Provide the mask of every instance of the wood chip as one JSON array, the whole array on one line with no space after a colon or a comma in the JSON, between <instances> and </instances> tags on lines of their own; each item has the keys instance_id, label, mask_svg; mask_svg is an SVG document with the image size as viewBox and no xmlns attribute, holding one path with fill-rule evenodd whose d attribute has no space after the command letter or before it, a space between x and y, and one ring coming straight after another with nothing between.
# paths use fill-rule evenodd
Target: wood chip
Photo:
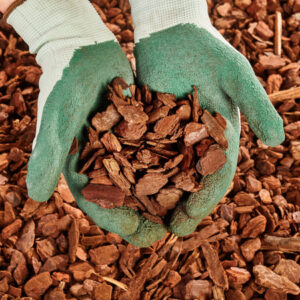
<instances>
[{"instance_id":1,"label":"wood chip","mask_svg":"<svg viewBox=\"0 0 300 300\"><path fill-rule=\"evenodd\" d=\"M214 138L216 142L220 145L222 149L226 150L228 147L228 143L225 137L224 130L224 129L214 117L206 110L204 110L204 112L201 118L201 119L206 126L209 134L212 138Z\"/></svg>"},{"instance_id":2,"label":"wood chip","mask_svg":"<svg viewBox=\"0 0 300 300\"><path fill-rule=\"evenodd\" d=\"M110 209L115 207L119 207L123 205L125 196L125 192L120 189L120 188L113 186L106 185L100 184L89 184L82 190L82 194L86 200L92 202L96 203L102 207L104 208L108 208Z\"/></svg>"}]
</instances>

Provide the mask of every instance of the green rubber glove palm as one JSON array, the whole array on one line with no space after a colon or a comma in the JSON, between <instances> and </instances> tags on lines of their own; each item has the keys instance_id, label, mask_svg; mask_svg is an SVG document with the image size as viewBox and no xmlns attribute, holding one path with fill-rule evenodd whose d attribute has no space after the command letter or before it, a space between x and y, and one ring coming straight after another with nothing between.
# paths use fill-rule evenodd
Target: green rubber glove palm
<instances>
[{"instance_id":1,"label":"green rubber glove palm","mask_svg":"<svg viewBox=\"0 0 300 300\"><path fill-rule=\"evenodd\" d=\"M150 90L172 93L181 98L192 92L192 85L196 86L199 94L198 99L202 108L214 113L218 112L226 118L227 126L225 134L230 146L226 152L227 162L219 171L202 179L203 188L200 192L192 194L175 209L169 224L169 230L179 236L183 236L192 233L203 218L209 214L222 198L230 185L236 169L239 145L240 125L239 108L246 117L250 126L258 137L266 144L272 146L280 144L284 139L284 134L282 120L270 102L263 88L257 79L248 61L222 38L211 25L210 31L193 24L180 24L158 31L147 32L146 28L140 29L139 17L135 23L136 31L136 39L135 54L137 61L137 75L140 85L148 85ZM131 1L134 20L139 10L134 6L136 1ZM166 13L163 18L168 18ZM153 26L154 29L160 26Z\"/></svg>"},{"instance_id":2,"label":"green rubber glove palm","mask_svg":"<svg viewBox=\"0 0 300 300\"><path fill-rule=\"evenodd\" d=\"M158 239L162 238L166 232L165 227L151 222L142 217L135 211L126 207L110 209L104 209L96 204L85 201L81 194L81 190L88 182L87 176L78 174L78 158L87 137L86 129L89 125L88 119L94 112L105 108L103 101L107 85L116 77L122 77L129 83L133 83L133 74L129 63L119 44L115 40L113 35L100 20L92 5L86 0L70 0L66 1L48 0L27 0L16 8L8 17L8 21L24 39L30 47L30 51L37 54L37 61L43 69L43 74L40 80L40 93L38 103L37 132L33 145L33 150L28 164L27 185L29 196L37 201L48 201L54 190L62 171L79 207L91 217L100 227L118 234L131 243L138 246L148 246ZM73 155L68 155L74 136L79 140L79 151ZM23 16L30 16L29 20Z\"/></svg>"}]
</instances>

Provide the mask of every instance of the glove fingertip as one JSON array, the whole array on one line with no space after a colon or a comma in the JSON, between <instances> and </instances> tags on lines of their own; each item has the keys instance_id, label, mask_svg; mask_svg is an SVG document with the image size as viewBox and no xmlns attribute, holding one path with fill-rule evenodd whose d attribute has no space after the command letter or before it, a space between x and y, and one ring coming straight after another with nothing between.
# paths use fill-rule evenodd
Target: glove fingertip
<instances>
[{"instance_id":1,"label":"glove fingertip","mask_svg":"<svg viewBox=\"0 0 300 300\"><path fill-rule=\"evenodd\" d=\"M32 153L28 163L26 182L29 197L36 201L41 202L47 201L53 193L57 185L60 175L61 171L60 162L56 161L50 159L54 156L49 157L45 155L43 155L43 151L38 151L37 146Z\"/></svg>"},{"instance_id":2,"label":"glove fingertip","mask_svg":"<svg viewBox=\"0 0 300 300\"><path fill-rule=\"evenodd\" d=\"M265 125L258 129L256 133L259 139L265 144L269 146L274 147L282 143L285 139L285 134L283 126L283 121L279 116L277 117L276 115L276 120L273 120L267 123L267 125L265 121Z\"/></svg>"}]
</instances>

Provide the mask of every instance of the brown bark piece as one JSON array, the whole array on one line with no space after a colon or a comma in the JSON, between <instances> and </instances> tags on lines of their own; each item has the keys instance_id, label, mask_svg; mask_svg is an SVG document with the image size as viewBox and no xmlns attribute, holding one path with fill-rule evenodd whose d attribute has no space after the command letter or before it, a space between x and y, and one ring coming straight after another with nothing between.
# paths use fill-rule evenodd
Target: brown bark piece
<instances>
[{"instance_id":1,"label":"brown bark piece","mask_svg":"<svg viewBox=\"0 0 300 300\"><path fill-rule=\"evenodd\" d=\"M21 219L16 219L14 222L4 228L3 229L1 235L4 240L8 238L15 233L21 228L23 223Z\"/></svg>"},{"instance_id":2,"label":"brown bark piece","mask_svg":"<svg viewBox=\"0 0 300 300\"><path fill-rule=\"evenodd\" d=\"M110 132L106 132L101 139L101 141L104 145L108 152L120 152L122 149L122 147L119 141L116 136L112 133Z\"/></svg>"},{"instance_id":3,"label":"brown bark piece","mask_svg":"<svg viewBox=\"0 0 300 300\"><path fill-rule=\"evenodd\" d=\"M25 254L34 244L35 236L35 224L33 220L31 220L27 222L22 231L22 233L16 244L16 248Z\"/></svg>"},{"instance_id":4,"label":"brown bark piece","mask_svg":"<svg viewBox=\"0 0 300 300\"><path fill-rule=\"evenodd\" d=\"M172 159L171 159L165 163L164 168L167 169L171 169L179 165L182 161L184 157L183 154L180 154L178 155Z\"/></svg>"},{"instance_id":5,"label":"brown bark piece","mask_svg":"<svg viewBox=\"0 0 300 300\"><path fill-rule=\"evenodd\" d=\"M255 277L255 281L257 284L267 288L269 288L277 292L291 293L292 294L297 295L300 293L300 289L297 285L290 281L287 277L278 275L270 269L265 266L261 265L257 265L253 267L253 272Z\"/></svg>"},{"instance_id":6,"label":"brown bark piece","mask_svg":"<svg viewBox=\"0 0 300 300\"><path fill-rule=\"evenodd\" d=\"M129 193L130 195L130 186L131 186L127 179L126 179L122 173L121 174L120 168L116 160L112 158L108 158L103 160L104 167L105 167L109 174L109 176L115 184L116 185L128 195Z\"/></svg>"},{"instance_id":7,"label":"brown bark piece","mask_svg":"<svg viewBox=\"0 0 300 300\"><path fill-rule=\"evenodd\" d=\"M102 132L110 130L113 126L114 126L121 120L121 116L120 115L113 104L110 104L103 113L96 113L96 114L92 119L92 124L98 132Z\"/></svg>"},{"instance_id":8,"label":"brown bark piece","mask_svg":"<svg viewBox=\"0 0 300 300\"><path fill-rule=\"evenodd\" d=\"M191 122L186 125L184 131L184 142L186 146L191 146L197 143L203 139L208 137L208 133L206 127L203 125L195 122Z\"/></svg>"},{"instance_id":9,"label":"brown bark piece","mask_svg":"<svg viewBox=\"0 0 300 300\"><path fill-rule=\"evenodd\" d=\"M112 286L108 285L104 283L102 283L100 284L94 288L93 293L93 295L94 299L101 300L110 300L112 296Z\"/></svg>"},{"instance_id":10,"label":"brown bark piece","mask_svg":"<svg viewBox=\"0 0 300 300\"><path fill-rule=\"evenodd\" d=\"M114 128L114 132L118 135L126 139L131 140L138 140L144 135L147 130L147 127L145 123L135 124L129 123L124 120L123 120Z\"/></svg>"},{"instance_id":11,"label":"brown bark piece","mask_svg":"<svg viewBox=\"0 0 300 300\"><path fill-rule=\"evenodd\" d=\"M184 104L182 105L176 110L176 114L179 118L181 120L186 121L190 119L191 113L191 106L188 104Z\"/></svg>"},{"instance_id":12,"label":"brown bark piece","mask_svg":"<svg viewBox=\"0 0 300 300\"><path fill-rule=\"evenodd\" d=\"M285 66L286 63L284 59L279 56L273 55L269 56L261 55L260 54L258 62L264 70L271 70L278 69L284 66Z\"/></svg>"},{"instance_id":13,"label":"brown bark piece","mask_svg":"<svg viewBox=\"0 0 300 300\"><path fill-rule=\"evenodd\" d=\"M214 173L218 170L222 168L226 162L226 155L223 151L218 145L215 144L210 146L204 155L198 162L196 166L197 171L202 175L205 176L210 175Z\"/></svg>"},{"instance_id":14,"label":"brown bark piece","mask_svg":"<svg viewBox=\"0 0 300 300\"><path fill-rule=\"evenodd\" d=\"M106 265L114 263L119 257L119 252L115 245L110 245L106 246L103 246L89 250L89 254L91 258L91 262L92 262L97 265Z\"/></svg>"},{"instance_id":15,"label":"brown bark piece","mask_svg":"<svg viewBox=\"0 0 300 300\"><path fill-rule=\"evenodd\" d=\"M248 237L255 238L259 235L263 233L265 230L267 221L265 217L262 215L260 215L252 219L247 223L242 232L241 237L245 238Z\"/></svg>"},{"instance_id":16,"label":"brown bark piece","mask_svg":"<svg viewBox=\"0 0 300 300\"><path fill-rule=\"evenodd\" d=\"M170 108L174 108L176 105L175 100L176 102L176 96L172 94L162 93L157 92L156 95L158 100L162 102L162 103Z\"/></svg>"},{"instance_id":17,"label":"brown bark piece","mask_svg":"<svg viewBox=\"0 0 300 300\"><path fill-rule=\"evenodd\" d=\"M79 223L77 219L73 219L70 228L68 232L69 252L69 258L71 263L75 262L76 258L76 254L79 243L79 238L80 234L79 229Z\"/></svg>"},{"instance_id":18,"label":"brown bark piece","mask_svg":"<svg viewBox=\"0 0 300 300\"><path fill-rule=\"evenodd\" d=\"M125 192L123 191L118 187L100 184L89 184L83 189L82 190L82 194L85 199L85 200L96 203L102 207L104 208L108 208L110 209L115 207L119 207L123 205L125 196Z\"/></svg>"},{"instance_id":19,"label":"brown bark piece","mask_svg":"<svg viewBox=\"0 0 300 300\"><path fill-rule=\"evenodd\" d=\"M179 123L179 119L177 115L169 115L171 116L167 116L157 121L154 127L154 130L157 134L159 138L164 138L168 135L173 133L172 132L177 124Z\"/></svg>"},{"instance_id":20,"label":"brown bark piece","mask_svg":"<svg viewBox=\"0 0 300 300\"><path fill-rule=\"evenodd\" d=\"M143 176L143 177L139 179L136 185L136 191L137 195L151 195L157 193L168 181L167 177L163 174L155 173L150 173Z\"/></svg>"},{"instance_id":21,"label":"brown bark piece","mask_svg":"<svg viewBox=\"0 0 300 300\"><path fill-rule=\"evenodd\" d=\"M175 184L176 188L181 189L185 191L190 192L194 190L197 185L197 184L193 178L193 177L188 174L185 172L180 172L171 178L171 181Z\"/></svg>"},{"instance_id":22,"label":"brown bark piece","mask_svg":"<svg viewBox=\"0 0 300 300\"><path fill-rule=\"evenodd\" d=\"M160 205L168 209L169 210L175 208L175 207L179 201L182 196L183 192L179 189L170 187L168 187L160 190L158 195L156 199Z\"/></svg>"},{"instance_id":23,"label":"brown bark piece","mask_svg":"<svg viewBox=\"0 0 300 300\"><path fill-rule=\"evenodd\" d=\"M148 258L147 258L145 262L136 275L131 279L129 283L128 290L120 295L119 298L121 300L137 300L140 298L140 294L144 287L146 281L148 277L151 273L151 270L153 267L158 258L158 254L154 253Z\"/></svg>"},{"instance_id":24,"label":"brown bark piece","mask_svg":"<svg viewBox=\"0 0 300 300\"><path fill-rule=\"evenodd\" d=\"M193 85L194 93L192 97L192 115L193 121L197 123L199 121L199 117L201 112L199 111L201 110L200 105L198 99L198 91L196 87L194 86Z\"/></svg>"},{"instance_id":25,"label":"brown bark piece","mask_svg":"<svg viewBox=\"0 0 300 300\"><path fill-rule=\"evenodd\" d=\"M252 261L257 250L258 251L261 247L261 242L259 238L254 238L256 239L250 239L244 242L240 247L243 255L247 262L248 261Z\"/></svg>"},{"instance_id":26,"label":"brown bark piece","mask_svg":"<svg viewBox=\"0 0 300 300\"><path fill-rule=\"evenodd\" d=\"M201 299L205 299L210 297L212 292L212 288L211 284L212 283L207 280L190 280L185 286L185 297L184 299L188 300Z\"/></svg>"},{"instance_id":27,"label":"brown bark piece","mask_svg":"<svg viewBox=\"0 0 300 300\"><path fill-rule=\"evenodd\" d=\"M251 278L251 274L246 269L237 267L230 267L230 268L226 270L226 275L227 273L229 283L231 286L240 285L246 283Z\"/></svg>"},{"instance_id":28,"label":"brown bark piece","mask_svg":"<svg viewBox=\"0 0 300 300\"><path fill-rule=\"evenodd\" d=\"M228 147L228 143L225 136L224 129L214 117L206 110L204 110L204 112L201 118L202 122L206 125L209 135L220 145L222 149L226 150Z\"/></svg>"},{"instance_id":29,"label":"brown bark piece","mask_svg":"<svg viewBox=\"0 0 300 300\"><path fill-rule=\"evenodd\" d=\"M131 124L136 124L145 123L147 122L149 118L146 113L136 107L129 105L121 105L123 106L118 106L118 112L123 116L124 120Z\"/></svg>"},{"instance_id":30,"label":"brown bark piece","mask_svg":"<svg viewBox=\"0 0 300 300\"><path fill-rule=\"evenodd\" d=\"M169 112L170 108L167 106L161 106L151 111L149 118L150 119L146 122L149 124L156 122L158 120L167 116Z\"/></svg>"},{"instance_id":31,"label":"brown bark piece","mask_svg":"<svg viewBox=\"0 0 300 300\"><path fill-rule=\"evenodd\" d=\"M294 260L288 259L281 259L279 263L276 266L274 270L274 272L278 274L279 275L287 277L289 280L296 284L299 284L300 280L300 265L296 262Z\"/></svg>"},{"instance_id":32,"label":"brown bark piece","mask_svg":"<svg viewBox=\"0 0 300 300\"><path fill-rule=\"evenodd\" d=\"M67 266L69 259L67 255L61 254L62 255L58 255L51 257L49 257L39 271L40 273L47 272L51 272L59 270L60 270L64 271Z\"/></svg>"},{"instance_id":33,"label":"brown bark piece","mask_svg":"<svg viewBox=\"0 0 300 300\"><path fill-rule=\"evenodd\" d=\"M52 280L49 272L45 272L30 278L32 279L28 280L24 286L24 290L27 296L35 298L37 298L43 295L46 291L52 284Z\"/></svg>"},{"instance_id":34,"label":"brown bark piece","mask_svg":"<svg viewBox=\"0 0 300 300\"><path fill-rule=\"evenodd\" d=\"M74 263L69 266L69 270L72 274L75 280L78 281L82 281L90 277L95 271L93 267L87 262L78 262Z\"/></svg>"},{"instance_id":35,"label":"brown bark piece","mask_svg":"<svg viewBox=\"0 0 300 300\"><path fill-rule=\"evenodd\" d=\"M216 250L206 241L205 240L201 246L201 247L205 260L207 264L207 269L210 277L214 283L218 286L223 288L224 289L228 289L228 280L226 274L217 254Z\"/></svg>"}]
</instances>

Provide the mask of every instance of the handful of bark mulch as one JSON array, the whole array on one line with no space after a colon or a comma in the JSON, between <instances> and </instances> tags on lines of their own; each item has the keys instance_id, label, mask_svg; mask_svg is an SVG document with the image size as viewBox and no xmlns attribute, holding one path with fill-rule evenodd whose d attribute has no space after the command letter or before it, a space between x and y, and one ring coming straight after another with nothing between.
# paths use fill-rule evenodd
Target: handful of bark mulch
<instances>
[{"instance_id":1,"label":"handful of bark mulch","mask_svg":"<svg viewBox=\"0 0 300 300\"><path fill-rule=\"evenodd\" d=\"M223 150L227 150L228 144L225 136L226 121L218 112L214 118L207 110L202 110L198 102L197 90L194 86L194 94L183 100L177 100L174 94L151 93L147 87L140 89L132 84L130 88L122 78L115 78L109 88L108 99L111 103L104 112L98 113L92 118L92 125L89 129L89 140L82 151L80 159L83 163L80 173L87 173L91 181L82 191L84 198L88 201L94 202L105 208L109 209L125 205L134 209L142 211L142 215L154 222L161 223L168 210L173 209L186 192L197 192L202 188L199 183L202 176L212 174L221 168L226 162L226 156ZM130 89L132 97L124 97L123 89Z\"/></svg>"}]
</instances>

